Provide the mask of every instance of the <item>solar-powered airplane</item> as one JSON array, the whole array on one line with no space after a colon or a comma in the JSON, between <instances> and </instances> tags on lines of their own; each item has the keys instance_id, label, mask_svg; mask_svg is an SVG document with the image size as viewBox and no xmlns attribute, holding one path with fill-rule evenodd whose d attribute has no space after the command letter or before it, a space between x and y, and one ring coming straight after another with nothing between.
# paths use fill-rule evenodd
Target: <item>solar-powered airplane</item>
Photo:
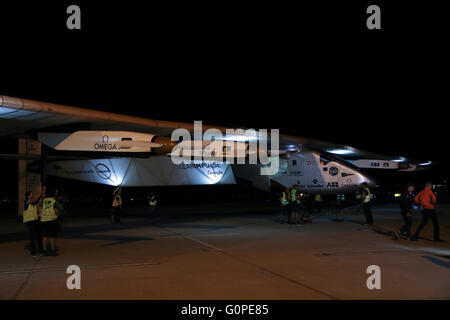
<instances>
[{"instance_id":1,"label":"solar-powered airplane","mask_svg":"<svg viewBox=\"0 0 450 320\"><path fill-rule=\"evenodd\" d=\"M0 136L17 138L24 142L24 147L19 148L19 155L0 154L0 158L22 160L41 160L41 173L49 175L115 186L145 186L235 184L240 179L250 182L256 188L267 190L274 184L285 186L299 185L300 190L312 193L338 193L356 190L361 182L375 183L366 173L368 169L379 169L395 171L417 171L428 167L432 162L421 162L401 157L393 158L364 151L347 146L316 140L280 134L277 150L271 150L270 157L277 157L279 161L278 169L269 175L262 175L260 170L263 164L231 164L225 161L223 156L230 156L230 150L225 148L207 160L199 160L175 164L172 157L175 149L181 145L195 143L195 133L192 141L178 140L174 142L171 138L175 129L183 129L188 132L194 132L195 124L156 120L60 105L5 96L0 96ZM223 133L223 140L233 141L232 157L236 158L252 156L248 137L241 135L227 135L225 130L233 128L207 126L203 125L202 129L216 129ZM30 175L26 167L19 165L19 180ZM41 144L56 151L52 155L46 156L46 152L41 152ZM205 151L213 141L203 141L199 143ZM28 150L34 145L35 152ZM241 148L245 153L237 152Z\"/></svg>"}]
</instances>

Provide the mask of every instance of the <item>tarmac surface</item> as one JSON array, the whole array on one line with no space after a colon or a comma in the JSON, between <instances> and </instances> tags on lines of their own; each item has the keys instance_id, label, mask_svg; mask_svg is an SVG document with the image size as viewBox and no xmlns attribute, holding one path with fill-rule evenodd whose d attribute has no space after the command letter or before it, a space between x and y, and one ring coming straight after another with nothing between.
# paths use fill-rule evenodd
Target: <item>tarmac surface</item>
<instances>
[{"instance_id":1,"label":"tarmac surface","mask_svg":"<svg viewBox=\"0 0 450 320\"><path fill-rule=\"evenodd\" d=\"M145 216L145 209L130 209L122 218L123 224L113 226L106 216L90 216L87 209L78 215L74 212L63 218L61 235L57 241L60 256L32 258L26 248L27 242L26 228L12 217L0 217L0 299L450 299L450 207L439 207L439 214L442 243L432 242L432 221L424 229L421 241L393 240L390 231L401 226L400 211L394 206L377 206L373 208L375 225L369 228L362 226L363 214L357 209L347 209L345 222L336 222L330 210L324 211L311 223L301 226L280 223L276 207L265 204L240 203L161 207L151 219ZM81 290L69 290L65 284L70 275L65 272L69 265L78 265L81 269ZM375 264L381 268L381 289L368 290L366 283L368 276L366 268ZM418 226L421 214L415 212L413 230Z\"/></svg>"}]
</instances>

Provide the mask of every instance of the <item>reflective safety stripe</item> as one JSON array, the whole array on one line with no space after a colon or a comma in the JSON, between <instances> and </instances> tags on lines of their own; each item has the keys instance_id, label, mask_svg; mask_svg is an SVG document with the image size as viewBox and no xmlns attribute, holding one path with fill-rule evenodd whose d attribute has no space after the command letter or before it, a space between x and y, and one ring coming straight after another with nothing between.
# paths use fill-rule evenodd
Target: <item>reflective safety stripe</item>
<instances>
[{"instance_id":1,"label":"reflective safety stripe","mask_svg":"<svg viewBox=\"0 0 450 320\"><path fill-rule=\"evenodd\" d=\"M24 210L23 215L23 223L25 223L31 221L38 220L37 207L36 205L32 204L28 204L28 206L26 210Z\"/></svg>"},{"instance_id":2,"label":"reflective safety stripe","mask_svg":"<svg viewBox=\"0 0 450 320\"><path fill-rule=\"evenodd\" d=\"M53 198L44 198L43 200L41 214L41 220L42 222L51 221L57 219L57 216L54 207L56 200Z\"/></svg>"},{"instance_id":3,"label":"reflective safety stripe","mask_svg":"<svg viewBox=\"0 0 450 320\"><path fill-rule=\"evenodd\" d=\"M338 194L337 196L337 200L345 201L345 194Z\"/></svg>"},{"instance_id":4,"label":"reflective safety stripe","mask_svg":"<svg viewBox=\"0 0 450 320\"><path fill-rule=\"evenodd\" d=\"M156 206L157 200L154 198L152 198L149 202L150 206Z\"/></svg>"}]
</instances>

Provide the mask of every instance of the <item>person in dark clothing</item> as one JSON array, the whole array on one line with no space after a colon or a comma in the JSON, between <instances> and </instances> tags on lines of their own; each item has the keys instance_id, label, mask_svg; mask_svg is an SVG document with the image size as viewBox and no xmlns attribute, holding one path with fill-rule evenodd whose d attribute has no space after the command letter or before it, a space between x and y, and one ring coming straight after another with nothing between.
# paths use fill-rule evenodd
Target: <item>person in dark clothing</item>
<instances>
[{"instance_id":1,"label":"person in dark clothing","mask_svg":"<svg viewBox=\"0 0 450 320\"><path fill-rule=\"evenodd\" d=\"M401 196L400 203L401 214L404 221L404 225L397 232L405 235L409 237L411 236L412 216L412 211L411 213L414 203L414 187L412 184L408 184L407 189L403 192Z\"/></svg>"},{"instance_id":2,"label":"person in dark clothing","mask_svg":"<svg viewBox=\"0 0 450 320\"><path fill-rule=\"evenodd\" d=\"M149 205L149 218L153 217L154 216L156 211L157 201L156 195L152 192L151 193L151 194L147 196L148 201Z\"/></svg>"},{"instance_id":3,"label":"person in dark clothing","mask_svg":"<svg viewBox=\"0 0 450 320\"><path fill-rule=\"evenodd\" d=\"M33 200L33 195L32 191L28 191L25 196L26 198L24 205L23 221L27 226L29 232L30 240L30 252L31 256L36 257L36 242L37 244L38 252L41 256L44 253L42 239L42 235L41 224L39 218L39 206L40 198Z\"/></svg>"},{"instance_id":4,"label":"person in dark clothing","mask_svg":"<svg viewBox=\"0 0 450 320\"><path fill-rule=\"evenodd\" d=\"M309 194L308 194L305 192L302 197L302 208L304 209L301 217L302 221L310 219L311 216L313 211L314 203L314 199L313 195ZM312 222L312 220L309 220L309 222Z\"/></svg>"},{"instance_id":5,"label":"person in dark clothing","mask_svg":"<svg viewBox=\"0 0 450 320\"><path fill-rule=\"evenodd\" d=\"M336 197L336 221L344 221L344 210L345 198L345 194L338 194Z\"/></svg>"},{"instance_id":6,"label":"person in dark clothing","mask_svg":"<svg viewBox=\"0 0 450 320\"><path fill-rule=\"evenodd\" d=\"M314 208L315 208L317 213L320 214L322 209L322 201L323 203L322 195L320 194L316 194L314 198Z\"/></svg>"}]
</instances>

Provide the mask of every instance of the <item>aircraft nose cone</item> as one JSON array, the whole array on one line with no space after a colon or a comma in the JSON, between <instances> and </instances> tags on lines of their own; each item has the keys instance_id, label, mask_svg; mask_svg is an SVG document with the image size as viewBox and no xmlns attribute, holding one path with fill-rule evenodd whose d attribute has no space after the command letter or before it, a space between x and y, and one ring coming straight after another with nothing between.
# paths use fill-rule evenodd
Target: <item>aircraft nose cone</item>
<instances>
[{"instance_id":1,"label":"aircraft nose cone","mask_svg":"<svg viewBox=\"0 0 450 320\"><path fill-rule=\"evenodd\" d=\"M366 181L369 186L374 186L376 185L376 181L372 178L368 177L366 177Z\"/></svg>"},{"instance_id":2,"label":"aircraft nose cone","mask_svg":"<svg viewBox=\"0 0 450 320\"><path fill-rule=\"evenodd\" d=\"M376 182L374 178L365 174L360 173L360 182L358 183L366 182L370 187L376 186Z\"/></svg>"}]
</instances>

